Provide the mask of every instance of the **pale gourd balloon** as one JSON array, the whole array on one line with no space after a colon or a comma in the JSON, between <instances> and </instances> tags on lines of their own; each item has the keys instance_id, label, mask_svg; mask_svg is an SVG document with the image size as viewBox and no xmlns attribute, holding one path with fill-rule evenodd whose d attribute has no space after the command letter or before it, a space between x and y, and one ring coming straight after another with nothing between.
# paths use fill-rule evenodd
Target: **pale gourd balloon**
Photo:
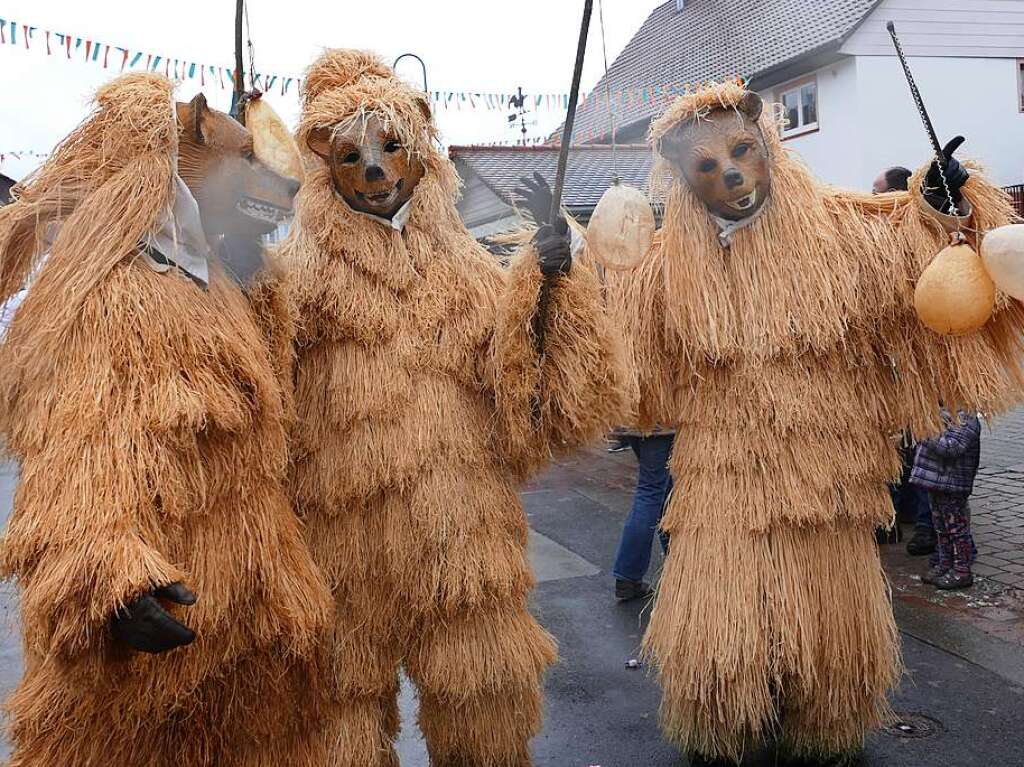
<instances>
[{"instance_id":1,"label":"pale gourd balloon","mask_svg":"<svg viewBox=\"0 0 1024 767\"><path fill-rule=\"evenodd\" d=\"M295 140L285 124L265 99L261 98L248 102L245 111L245 123L253 137L253 149L255 156L272 170L281 175L301 182L304 176L301 158Z\"/></svg>"},{"instance_id":2,"label":"pale gourd balloon","mask_svg":"<svg viewBox=\"0 0 1024 767\"><path fill-rule=\"evenodd\" d=\"M989 231L983 239L981 251L984 264L993 281L999 289L1019 300L1024 301L1024 224L1014 224L1000 227Z\"/></svg>"},{"instance_id":3,"label":"pale gourd balloon","mask_svg":"<svg viewBox=\"0 0 1024 767\"><path fill-rule=\"evenodd\" d=\"M587 228L587 247L604 266L611 270L629 270L638 265L652 244L655 228L654 214L646 197L640 190L627 185L617 184L610 187L604 194L595 209Z\"/></svg>"},{"instance_id":4,"label":"pale gourd balloon","mask_svg":"<svg viewBox=\"0 0 1024 767\"><path fill-rule=\"evenodd\" d=\"M943 249L923 272L917 283L914 299L915 309L921 322L930 329L943 335L958 336L970 333L982 327L990 317L994 309L995 287L976 251L967 244L954 244Z\"/></svg>"}]
</instances>

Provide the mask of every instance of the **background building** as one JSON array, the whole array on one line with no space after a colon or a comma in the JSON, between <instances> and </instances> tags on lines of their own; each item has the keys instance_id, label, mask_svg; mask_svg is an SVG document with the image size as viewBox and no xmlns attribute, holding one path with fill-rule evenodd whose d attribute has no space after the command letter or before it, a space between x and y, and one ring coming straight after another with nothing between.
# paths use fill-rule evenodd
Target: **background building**
<instances>
[{"instance_id":1,"label":"background building","mask_svg":"<svg viewBox=\"0 0 1024 767\"><path fill-rule=\"evenodd\" d=\"M656 7L579 108L572 142L582 148L609 144L613 119L618 143L642 145L651 121L687 86L741 75L765 100L786 112L790 123L783 136L786 147L798 153L821 180L866 191L881 170L894 164L915 168L928 161L932 152L885 25L893 20L940 141L961 134L968 138L959 155L979 160L998 184L1009 186L1024 183L1024 0L671 0ZM491 172L517 178L537 164L536 155L521 150L453 147L451 153L467 185L462 209L471 228L476 226L487 196L481 185L501 199L503 186L486 181ZM569 170L585 156L588 198L599 199L612 173L597 160L610 157L607 147L590 155L574 149ZM631 147L619 173L636 178L649 163L639 148Z\"/></svg>"}]
</instances>

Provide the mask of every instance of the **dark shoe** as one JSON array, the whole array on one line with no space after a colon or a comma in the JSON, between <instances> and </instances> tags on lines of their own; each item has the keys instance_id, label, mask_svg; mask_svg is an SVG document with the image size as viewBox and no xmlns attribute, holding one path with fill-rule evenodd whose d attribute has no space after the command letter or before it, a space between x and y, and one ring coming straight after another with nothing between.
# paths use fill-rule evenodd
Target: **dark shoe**
<instances>
[{"instance_id":1,"label":"dark shoe","mask_svg":"<svg viewBox=\"0 0 1024 767\"><path fill-rule=\"evenodd\" d=\"M936 536L933 530L922 528L916 528L914 534L906 546L907 553L913 556L921 556L930 555L936 549Z\"/></svg>"},{"instance_id":2,"label":"dark shoe","mask_svg":"<svg viewBox=\"0 0 1024 767\"><path fill-rule=\"evenodd\" d=\"M637 582L621 579L616 579L615 592L616 599L620 602L625 602L649 596L652 592L651 587L645 582Z\"/></svg>"},{"instance_id":3,"label":"dark shoe","mask_svg":"<svg viewBox=\"0 0 1024 767\"><path fill-rule=\"evenodd\" d=\"M945 570L933 565L921 578L923 583L931 585L935 585L943 576L949 572L949 570Z\"/></svg>"},{"instance_id":4,"label":"dark shoe","mask_svg":"<svg viewBox=\"0 0 1024 767\"><path fill-rule=\"evenodd\" d=\"M947 591L958 590L968 588L973 585L973 577L971 573L959 576L951 570L947 572L935 581L934 584L937 589Z\"/></svg>"}]
</instances>

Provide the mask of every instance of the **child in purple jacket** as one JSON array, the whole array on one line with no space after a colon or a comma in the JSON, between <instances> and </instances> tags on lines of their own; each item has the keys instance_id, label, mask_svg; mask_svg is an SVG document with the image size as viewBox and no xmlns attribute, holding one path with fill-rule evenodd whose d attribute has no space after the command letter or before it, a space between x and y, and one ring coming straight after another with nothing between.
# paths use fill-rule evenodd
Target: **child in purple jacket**
<instances>
[{"instance_id":1,"label":"child in purple jacket","mask_svg":"<svg viewBox=\"0 0 1024 767\"><path fill-rule=\"evenodd\" d=\"M971 567L976 551L971 533L969 499L979 465L981 425L977 415L960 412L959 423L954 422L950 414L943 409L943 418L947 427L939 436L919 443L910 479L911 483L928 491L937 539L936 549L931 561L931 570L921 579L941 590L964 589L974 584Z\"/></svg>"}]
</instances>

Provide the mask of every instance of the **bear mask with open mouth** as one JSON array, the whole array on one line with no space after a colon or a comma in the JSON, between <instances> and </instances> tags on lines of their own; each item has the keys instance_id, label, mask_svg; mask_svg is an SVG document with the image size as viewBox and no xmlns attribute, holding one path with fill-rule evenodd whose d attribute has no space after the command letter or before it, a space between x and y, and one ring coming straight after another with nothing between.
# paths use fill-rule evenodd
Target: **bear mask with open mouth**
<instances>
[{"instance_id":1,"label":"bear mask with open mouth","mask_svg":"<svg viewBox=\"0 0 1024 767\"><path fill-rule=\"evenodd\" d=\"M657 152L672 164L674 169L715 218L738 222L753 215L765 204L771 193L770 164L766 142L758 122L763 108L762 100L754 93L748 91L736 106L711 109L676 124L657 140Z\"/></svg>"}]
</instances>

